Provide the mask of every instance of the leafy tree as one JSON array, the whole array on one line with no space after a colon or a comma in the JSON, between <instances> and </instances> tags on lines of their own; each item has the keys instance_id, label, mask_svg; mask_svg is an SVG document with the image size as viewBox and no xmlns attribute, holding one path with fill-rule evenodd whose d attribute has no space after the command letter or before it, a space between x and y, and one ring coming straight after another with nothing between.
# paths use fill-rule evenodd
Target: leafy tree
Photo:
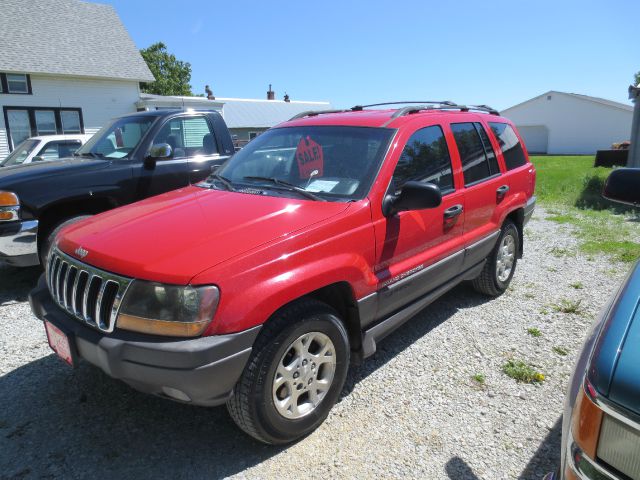
<instances>
[{"instance_id":1,"label":"leafy tree","mask_svg":"<svg viewBox=\"0 0 640 480\"><path fill-rule=\"evenodd\" d=\"M634 85L636 85L640 84L640 72L637 72L635 75L635 80Z\"/></svg>"},{"instance_id":2,"label":"leafy tree","mask_svg":"<svg viewBox=\"0 0 640 480\"><path fill-rule=\"evenodd\" d=\"M173 95L188 96L192 95L190 83L191 75L191 67L190 63L178 60L174 55L169 53L165 44L160 41L146 48L139 51L146 62L156 81L148 83L142 83L141 88L142 92L160 95Z\"/></svg>"}]
</instances>

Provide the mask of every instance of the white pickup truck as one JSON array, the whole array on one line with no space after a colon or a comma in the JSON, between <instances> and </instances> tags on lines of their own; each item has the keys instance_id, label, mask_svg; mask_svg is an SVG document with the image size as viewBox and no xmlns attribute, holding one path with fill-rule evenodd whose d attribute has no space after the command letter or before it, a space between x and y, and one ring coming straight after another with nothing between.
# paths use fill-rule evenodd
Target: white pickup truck
<instances>
[{"instance_id":1,"label":"white pickup truck","mask_svg":"<svg viewBox=\"0 0 640 480\"><path fill-rule=\"evenodd\" d=\"M49 160L53 160L70 156L91 137L91 135L79 134L67 134L65 135L52 135L31 137L25 140L21 143L6 157L0 161L0 167L5 167L26 164L33 162Z\"/></svg>"}]
</instances>

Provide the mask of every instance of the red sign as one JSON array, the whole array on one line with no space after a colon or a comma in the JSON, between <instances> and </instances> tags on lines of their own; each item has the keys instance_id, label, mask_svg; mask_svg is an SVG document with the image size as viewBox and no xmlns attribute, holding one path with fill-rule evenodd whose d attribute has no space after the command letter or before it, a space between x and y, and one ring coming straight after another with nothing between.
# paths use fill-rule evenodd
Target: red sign
<instances>
[{"instance_id":1,"label":"red sign","mask_svg":"<svg viewBox=\"0 0 640 480\"><path fill-rule=\"evenodd\" d=\"M295 153L298 165L300 178L307 179L313 176L323 176L323 151L321 146L308 136L300 140Z\"/></svg>"}]
</instances>

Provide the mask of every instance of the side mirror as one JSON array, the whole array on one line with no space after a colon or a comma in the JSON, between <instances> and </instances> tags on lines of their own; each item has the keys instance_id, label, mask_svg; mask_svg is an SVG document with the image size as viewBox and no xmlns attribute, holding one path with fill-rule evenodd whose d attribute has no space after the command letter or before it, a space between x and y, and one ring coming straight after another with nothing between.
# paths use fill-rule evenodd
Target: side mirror
<instances>
[{"instance_id":1,"label":"side mirror","mask_svg":"<svg viewBox=\"0 0 640 480\"><path fill-rule=\"evenodd\" d=\"M442 201L442 196L440 188L436 185L431 183L425 183L414 181L409 181L403 187L401 191L398 195L387 195L383 201L382 209L385 216L391 216L400 211L419 210L438 207Z\"/></svg>"},{"instance_id":2,"label":"side mirror","mask_svg":"<svg viewBox=\"0 0 640 480\"><path fill-rule=\"evenodd\" d=\"M35 156L32 158L32 162L37 162L44 161L44 159L43 157L38 155L39 156Z\"/></svg>"},{"instance_id":3,"label":"side mirror","mask_svg":"<svg viewBox=\"0 0 640 480\"><path fill-rule=\"evenodd\" d=\"M155 144L150 148L147 158L154 160L162 160L167 159L171 157L173 153L172 148L169 144L165 143Z\"/></svg>"},{"instance_id":4,"label":"side mirror","mask_svg":"<svg viewBox=\"0 0 640 480\"><path fill-rule=\"evenodd\" d=\"M606 199L625 204L636 205L640 204L640 168L620 168L611 172L605 183L603 195Z\"/></svg>"}]
</instances>

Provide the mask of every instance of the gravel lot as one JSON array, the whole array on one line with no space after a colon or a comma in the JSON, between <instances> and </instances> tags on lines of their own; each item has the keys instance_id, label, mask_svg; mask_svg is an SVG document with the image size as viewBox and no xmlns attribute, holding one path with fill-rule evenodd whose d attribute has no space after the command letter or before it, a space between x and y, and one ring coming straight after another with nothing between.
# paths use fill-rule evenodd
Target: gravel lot
<instances>
[{"instance_id":1,"label":"gravel lot","mask_svg":"<svg viewBox=\"0 0 640 480\"><path fill-rule=\"evenodd\" d=\"M487 300L464 285L448 293L379 345L379 351L361 367L352 369L342 399L319 430L293 446L276 448L258 444L235 428L224 408L206 409L186 406L140 394L86 364L73 371L50 353L42 326L31 314L25 296L38 277L38 270L0 269L0 478L214 478L232 476L239 478L357 478L392 477L469 479L482 478L539 478L559 462L561 411L566 384L588 326L630 266L614 264L604 257L585 257L577 252L570 228L549 222L540 208L526 229L525 258L519 263L511 289L499 299ZM520 384L503 374L500 367L511 357L534 364L547 378L542 385ZM581 301L579 314L556 312L553 305L564 300ZM476 373L486 376L484 386L471 379ZM536 338L526 331L533 326L543 334ZM560 346L569 352L565 357L552 349Z\"/></svg>"}]
</instances>

